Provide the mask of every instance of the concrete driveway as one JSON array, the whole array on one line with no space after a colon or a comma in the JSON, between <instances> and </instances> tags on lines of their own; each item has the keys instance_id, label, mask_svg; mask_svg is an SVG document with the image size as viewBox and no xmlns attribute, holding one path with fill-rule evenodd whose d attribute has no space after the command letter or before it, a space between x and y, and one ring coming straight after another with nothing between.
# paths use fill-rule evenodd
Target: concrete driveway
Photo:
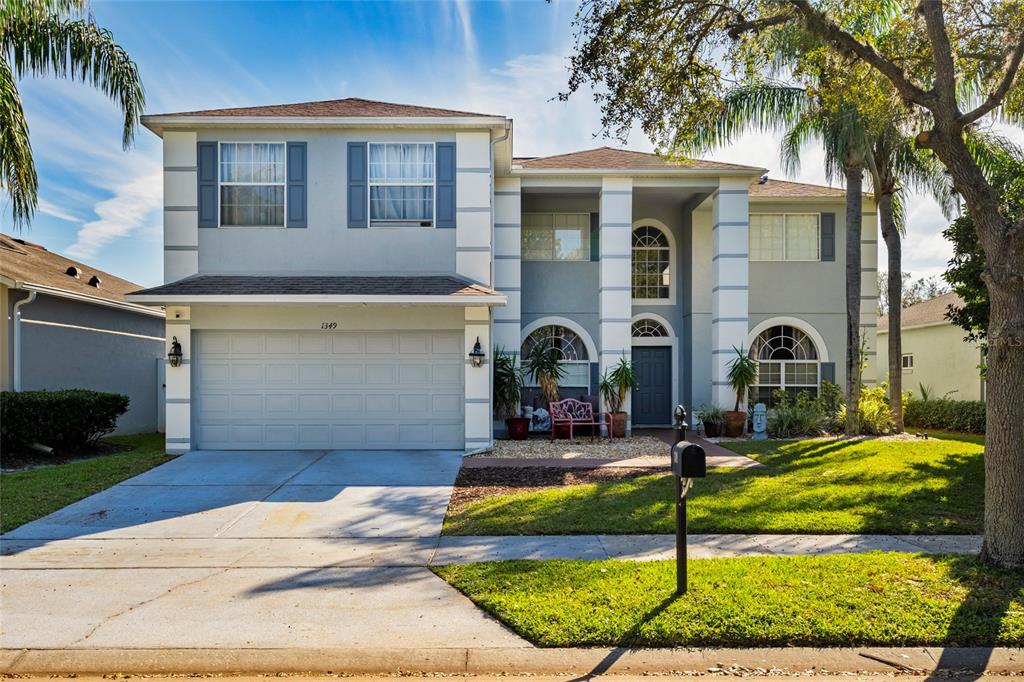
<instances>
[{"instance_id":1,"label":"concrete driveway","mask_svg":"<svg viewBox=\"0 0 1024 682\"><path fill-rule=\"evenodd\" d=\"M426 568L437 547L441 526L461 460L459 452L193 452L0 537L2 563L0 649L250 648L449 647L522 647L528 644L480 611Z\"/></svg>"}]
</instances>

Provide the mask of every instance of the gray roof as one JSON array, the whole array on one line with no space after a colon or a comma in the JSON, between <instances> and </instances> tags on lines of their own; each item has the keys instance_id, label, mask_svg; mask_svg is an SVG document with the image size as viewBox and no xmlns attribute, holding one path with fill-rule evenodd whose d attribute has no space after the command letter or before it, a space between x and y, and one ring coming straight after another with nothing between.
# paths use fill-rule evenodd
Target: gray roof
<instances>
[{"instance_id":1,"label":"gray roof","mask_svg":"<svg viewBox=\"0 0 1024 682\"><path fill-rule=\"evenodd\" d=\"M469 297L498 295L493 289L453 276L442 275L382 276L249 276L227 275L198 275L171 283L134 292L129 295L134 296L277 295L300 296L304 295L391 296L448 296Z\"/></svg>"}]
</instances>

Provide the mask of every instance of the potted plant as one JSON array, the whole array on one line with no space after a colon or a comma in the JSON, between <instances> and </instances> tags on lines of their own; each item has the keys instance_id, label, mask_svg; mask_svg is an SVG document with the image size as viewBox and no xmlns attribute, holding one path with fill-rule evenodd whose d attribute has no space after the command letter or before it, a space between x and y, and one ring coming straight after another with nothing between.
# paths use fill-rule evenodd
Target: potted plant
<instances>
[{"instance_id":1,"label":"potted plant","mask_svg":"<svg viewBox=\"0 0 1024 682\"><path fill-rule=\"evenodd\" d=\"M493 361L494 386L493 391L494 409L495 417L504 420L511 440L523 440L528 436L530 419L520 416L522 391L524 383L523 370L517 365L515 356L505 352L500 347L495 350Z\"/></svg>"},{"instance_id":2,"label":"potted plant","mask_svg":"<svg viewBox=\"0 0 1024 682\"><path fill-rule=\"evenodd\" d=\"M740 410L741 403L743 403L748 390L757 380L758 362L741 349L733 346L736 356L730 363L727 377L732 388L736 393L736 399L734 410L725 412L726 423L725 428L726 436L735 437L742 435L746 423L747 413Z\"/></svg>"},{"instance_id":3,"label":"potted plant","mask_svg":"<svg viewBox=\"0 0 1024 682\"><path fill-rule=\"evenodd\" d=\"M539 386L542 399L545 405L559 400L558 381L565 377L566 371L562 365L558 351L553 348L538 344L533 349L527 358L526 371L531 380Z\"/></svg>"},{"instance_id":4,"label":"potted plant","mask_svg":"<svg viewBox=\"0 0 1024 682\"><path fill-rule=\"evenodd\" d=\"M627 413L621 410L628 390L633 390L637 384L637 377L630 361L622 357L618 364L603 374L599 385L599 389L612 420L612 428L614 437L623 438L626 434Z\"/></svg>"},{"instance_id":5,"label":"potted plant","mask_svg":"<svg viewBox=\"0 0 1024 682\"><path fill-rule=\"evenodd\" d=\"M721 430L726 420L725 413L719 406L706 404L699 407L696 412L695 417L702 422L705 436L713 438L721 436Z\"/></svg>"}]
</instances>

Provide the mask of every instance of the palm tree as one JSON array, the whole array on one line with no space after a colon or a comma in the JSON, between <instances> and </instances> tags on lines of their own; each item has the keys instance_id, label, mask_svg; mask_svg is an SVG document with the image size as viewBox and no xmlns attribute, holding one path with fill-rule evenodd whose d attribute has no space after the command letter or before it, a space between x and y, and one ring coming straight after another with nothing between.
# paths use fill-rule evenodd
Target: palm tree
<instances>
[{"instance_id":1,"label":"palm tree","mask_svg":"<svg viewBox=\"0 0 1024 682\"><path fill-rule=\"evenodd\" d=\"M126 149L131 145L144 103L144 93L136 65L122 47L115 43L111 33L97 25L88 9L87 0L4 0L0 5L0 186L10 197L15 225L20 228L28 224L38 203L38 181L29 138L29 130L16 80L29 76L51 76L81 81L100 89L119 106L124 116L123 145Z\"/></svg>"}]
</instances>

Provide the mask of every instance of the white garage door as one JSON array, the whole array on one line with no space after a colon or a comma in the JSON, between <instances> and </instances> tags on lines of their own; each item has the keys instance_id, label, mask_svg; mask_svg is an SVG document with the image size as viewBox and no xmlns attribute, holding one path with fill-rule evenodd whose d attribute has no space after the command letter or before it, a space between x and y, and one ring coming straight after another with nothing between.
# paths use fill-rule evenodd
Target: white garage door
<instances>
[{"instance_id":1,"label":"white garage door","mask_svg":"<svg viewBox=\"0 0 1024 682\"><path fill-rule=\"evenodd\" d=\"M445 331L359 332L199 332L194 335L195 424L198 446L205 449L462 449L464 444L464 363L462 330Z\"/></svg>"}]
</instances>

